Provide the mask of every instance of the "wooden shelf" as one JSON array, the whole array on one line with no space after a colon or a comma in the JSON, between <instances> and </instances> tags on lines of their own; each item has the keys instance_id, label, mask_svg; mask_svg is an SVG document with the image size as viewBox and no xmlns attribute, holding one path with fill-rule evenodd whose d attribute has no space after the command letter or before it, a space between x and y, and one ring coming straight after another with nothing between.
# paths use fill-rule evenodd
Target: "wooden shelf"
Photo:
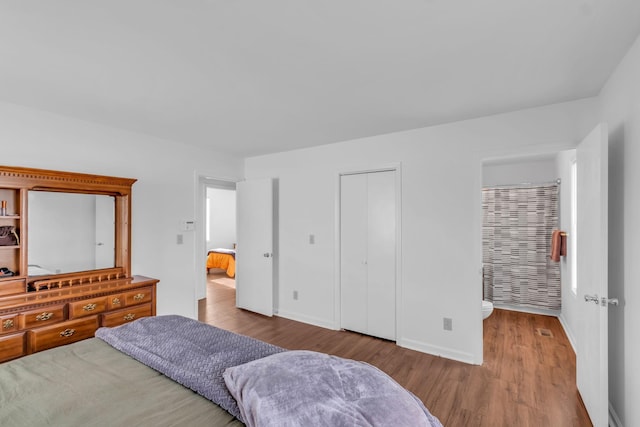
<instances>
[{"instance_id":1,"label":"wooden shelf","mask_svg":"<svg viewBox=\"0 0 640 427\"><path fill-rule=\"evenodd\" d=\"M20 219L20 215L3 215L5 216L0 215L0 219L10 219L8 220Z\"/></svg>"},{"instance_id":2,"label":"wooden shelf","mask_svg":"<svg viewBox=\"0 0 640 427\"><path fill-rule=\"evenodd\" d=\"M14 245L12 246L0 246L0 250L5 249L19 249L20 247L20 245Z\"/></svg>"}]
</instances>

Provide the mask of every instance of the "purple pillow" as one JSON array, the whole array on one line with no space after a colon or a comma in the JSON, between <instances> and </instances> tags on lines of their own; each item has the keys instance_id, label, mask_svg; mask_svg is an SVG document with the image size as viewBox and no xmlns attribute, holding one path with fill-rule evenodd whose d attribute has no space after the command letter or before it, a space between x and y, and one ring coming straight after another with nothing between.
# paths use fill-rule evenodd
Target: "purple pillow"
<instances>
[{"instance_id":1,"label":"purple pillow","mask_svg":"<svg viewBox=\"0 0 640 427\"><path fill-rule=\"evenodd\" d=\"M366 363L310 351L290 351L269 356L226 369L223 375L227 388L236 400L245 423L249 426L291 426L314 425L349 426L374 426L441 427L439 420L430 413L419 399L379 369Z\"/></svg>"}]
</instances>

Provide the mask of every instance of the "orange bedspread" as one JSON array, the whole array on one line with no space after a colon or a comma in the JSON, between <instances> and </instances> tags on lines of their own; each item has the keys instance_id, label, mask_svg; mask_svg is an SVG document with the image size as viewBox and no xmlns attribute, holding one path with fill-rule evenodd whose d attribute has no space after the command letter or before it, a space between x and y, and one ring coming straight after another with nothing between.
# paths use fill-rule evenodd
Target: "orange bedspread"
<instances>
[{"instance_id":1,"label":"orange bedspread","mask_svg":"<svg viewBox=\"0 0 640 427\"><path fill-rule=\"evenodd\" d=\"M211 268L218 268L226 270L226 274L230 277L235 277L235 259L232 255L223 253L209 252L208 254L206 266L207 270Z\"/></svg>"}]
</instances>

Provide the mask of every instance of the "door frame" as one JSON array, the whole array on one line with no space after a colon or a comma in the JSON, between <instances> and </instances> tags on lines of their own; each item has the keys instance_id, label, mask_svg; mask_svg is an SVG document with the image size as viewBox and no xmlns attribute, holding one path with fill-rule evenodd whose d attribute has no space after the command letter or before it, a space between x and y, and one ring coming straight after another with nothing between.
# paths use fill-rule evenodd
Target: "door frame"
<instances>
[{"instance_id":1,"label":"door frame","mask_svg":"<svg viewBox=\"0 0 640 427\"><path fill-rule=\"evenodd\" d=\"M390 171L394 172L395 186L395 209L396 213L395 260L396 265L395 278L395 338L396 344L401 346L402 337L401 333L403 319L401 307L403 291L402 278L402 192L402 165L399 161L394 163L347 168L336 171L334 182L334 255L334 295L334 317L333 329L337 330L341 329L341 241L341 176L346 175Z\"/></svg>"},{"instance_id":2,"label":"door frame","mask_svg":"<svg viewBox=\"0 0 640 427\"><path fill-rule=\"evenodd\" d=\"M509 161L513 161L549 155L556 155L562 151L575 150L577 144L570 144L529 146L521 147L506 147L480 152L478 157L476 179L477 194L474 227L477 240L478 283L482 282L482 210L481 193L483 186L483 167L485 163ZM479 352L476 358L480 366L483 362L484 346L484 334L481 304L477 304L478 331L480 338L480 343ZM482 301L482 285L477 290L477 300ZM566 328L561 319L561 323L564 329Z\"/></svg>"},{"instance_id":3,"label":"door frame","mask_svg":"<svg viewBox=\"0 0 640 427\"><path fill-rule=\"evenodd\" d=\"M479 195L482 188L483 164L494 161L502 161L515 160L527 158L534 158L541 155L556 154L563 151L572 150L576 150L582 139L571 145L567 144L532 146L497 149L479 153L478 163L479 169L477 175L478 182L476 186ZM482 239L481 235L482 229L482 205L478 201L478 209L476 209L476 218L475 222L477 230L479 249L479 272L482 273ZM565 332L569 336L570 332L575 333L575 331L567 331L562 315L558 318ZM570 338L569 340L578 358L578 349L575 342ZM479 321L481 334L483 334L482 319L479 306L479 313L478 317ZM574 297L578 300L582 298L580 288ZM483 336L481 351L483 355L484 341ZM608 346L602 350L608 352ZM587 134L591 134L591 129Z\"/></svg>"},{"instance_id":4,"label":"door frame","mask_svg":"<svg viewBox=\"0 0 640 427\"><path fill-rule=\"evenodd\" d=\"M196 316L198 316L198 301L202 299L206 298L206 288L207 276L204 262L206 262L205 209L206 191L207 187L214 187L231 189L235 189L236 183L241 179L228 177L218 177L208 174L196 171L195 176L195 190L196 194L195 201L195 225L194 230L195 234L194 243L194 252L196 255L194 258L195 287L194 292L194 303ZM201 259L197 254L203 254Z\"/></svg>"}]
</instances>

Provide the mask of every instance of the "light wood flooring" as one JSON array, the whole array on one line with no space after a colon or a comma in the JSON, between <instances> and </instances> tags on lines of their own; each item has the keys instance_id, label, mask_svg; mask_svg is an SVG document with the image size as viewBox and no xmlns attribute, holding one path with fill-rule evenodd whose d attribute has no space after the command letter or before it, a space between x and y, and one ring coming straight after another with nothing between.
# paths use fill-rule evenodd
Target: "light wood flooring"
<instances>
[{"instance_id":1,"label":"light wood flooring","mask_svg":"<svg viewBox=\"0 0 640 427\"><path fill-rule=\"evenodd\" d=\"M235 288L214 283L210 280L207 287L207 299L199 301L199 317L201 321L289 349L306 349L364 361L378 367L420 398L434 415L447 427L472 426L507 426L511 427L530 426L591 426L590 421L575 386L575 355L558 320L553 317L497 310L484 322L484 364L480 366L466 364L399 347L391 342L351 332L330 330L278 317L271 318L235 308Z\"/></svg>"}]
</instances>

